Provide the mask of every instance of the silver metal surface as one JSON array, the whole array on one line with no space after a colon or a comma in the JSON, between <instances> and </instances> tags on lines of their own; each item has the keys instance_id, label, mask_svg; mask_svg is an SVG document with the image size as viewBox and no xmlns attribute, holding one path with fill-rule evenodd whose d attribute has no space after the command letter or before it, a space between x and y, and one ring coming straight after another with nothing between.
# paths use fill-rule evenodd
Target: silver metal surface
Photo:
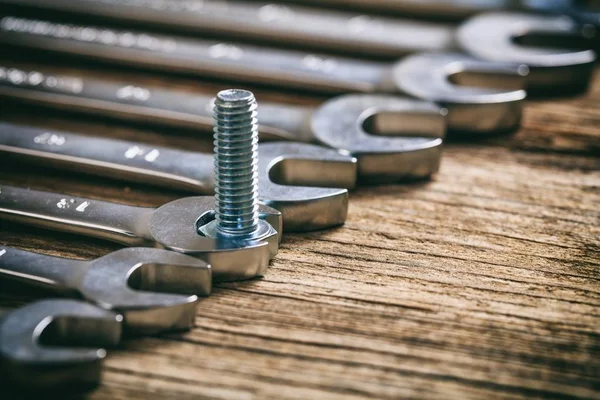
<instances>
[{"instance_id":1,"label":"silver metal surface","mask_svg":"<svg viewBox=\"0 0 600 400\"><path fill-rule=\"evenodd\" d=\"M267 221L259 219L258 122L257 103L253 93L242 89L228 89L218 93L214 104L214 139L215 215L214 220L202 225L197 224L199 234L215 239L238 241L269 241L277 238L278 233Z\"/></svg>"},{"instance_id":2,"label":"silver metal surface","mask_svg":"<svg viewBox=\"0 0 600 400\"><path fill-rule=\"evenodd\" d=\"M229 89L218 93L215 101L214 112L214 150L215 202L215 231L216 235L243 237L254 237L261 230L258 209L259 176L258 167L258 140L259 142L257 111L258 105L253 93L239 89Z\"/></svg>"},{"instance_id":3,"label":"silver metal surface","mask_svg":"<svg viewBox=\"0 0 600 400\"><path fill-rule=\"evenodd\" d=\"M223 240L204 237L197 233L198 227L214 219L214 200L209 197L189 197L173 201L158 208L137 207L71 196L0 185L0 219L15 221L21 223L109 240L131 246L158 247L196 257L211 265L214 280L234 280L247 279L264 274L268 267L269 261L277 252L279 237L274 237L264 241L232 240ZM263 205L261 211L273 227L281 227L281 213Z\"/></svg>"},{"instance_id":4,"label":"silver metal surface","mask_svg":"<svg viewBox=\"0 0 600 400\"><path fill-rule=\"evenodd\" d=\"M343 8L350 6L369 12L391 12L401 15L419 16L423 18L456 20L463 19L479 13L497 10L499 11L515 7L519 0L405 0L308 0L307 3L319 6L333 6ZM35 1L26 1L25 4L35 3ZM14 2L18 0L8 0Z\"/></svg>"},{"instance_id":5,"label":"silver metal surface","mask_svg":"<svg viewBox=\"0 0 600 400\"><path fill-rule=\"evenodd\" d=\"M422 179L429 177L438 171L447 121L445 117L447 110L430 103L395 96L377 95L345 95L336 97L326 102L313 113L306 131L311 132L319 142L352 155L358 160L358 177L360 182L369 183L390 181Z\"/></svg>"},{"instance_id":6,"label":"silver metal surface","mask_svg":"<svg viewBox=\"0 0 600 400\"><path fill-rule=\"evenodd\" d=\"M230 1L174 2L170 0L152 1L127 0L116 2L112 0L10 0L14 2L55 10L145 24L185 32L208 33L230 39L242 38L266 43L275 42L302 48L334 52L342 51L360 56L373 55L395 58L419 52L456 52L456 27L448 25L352 14L305 7L255 2ZM241 75L235 68L236 63L256 66L255 74L274 81L281 76L297 85L303 72L298 63L278 57L272 50L235 45L136 32L108 30L104 28L71 25L9 17L2 20L0 39L7 43L35 48L114 60L119 57L129 63L151 64L155 67L192 71L211 70L217 59L224 67L218 72L226 75ZM541 47L533 43L522 47L520 52L524 57L513 60L520 64L526 64L528 57L542 51L565 67L592 69L592 63L581 60L579 47L584 41L593 46L590 36L598 36L595 29L574 29L569 34L580 39L579 44L565 49L555 48L551 40ZM502 51L494 47L495 41L513 41L512 32L501 28L499 23L476 27L473 36L493 54L492 60L502 56ZM320 61L324 56L307 54L306 64L314 69L328 69L327 61ZM274 60L288 65L279 65L280 74L271 76L261 66L272 64ZM553 17L549 17L547 34L562 35L562 28L551 24ZM570 85L582 86L585 78L571 73ZM338 82L330 78L334 87ZM595 54L590 51L589 55L595 59ZM571 20L573 26L582 27ZM327 80L320 85L328 86Z\"/></svg>"},{"instance_id":7,"label":"silver metal surface","mask_svg":"<svg viewBox=\"0 0 600 400\"><path fill-rule=\"evenodd\" d=\"M35 302L9 312L0 319L0 370L3 380L3 392L6 396L9 385L31 389L51 390L59 387L68 388L94 386L100 384L102 364L106 354L104 347L116 347L120 341L122 316L81 301L56 299Z\"/></svg>"},{"instance_id":8,"label":"silver metal surface","mask_svg":"<svg viewBox=\"0 0 600 400\"><path fill-rule=\"evenodd\" d=\"M166 331L190 329L193 325L198 301L197 295L205 296L210 294L212 282L210 266L201 260L166 250L146 248L125 248L92 261L82 261L49 256L0 246L0 278L8 278L43 287L65 294L85 299L102 308L120 313L124 316L125 328L130 332L137 334L154 334Z\"/></svg>"},{"instance_id":9,"label":"silver metal surface","mask_svg":"<svg viewBox=\"0 0 600 400\"><path fill-rule=\"evenodd\" d=\"M259 177L260 185L259 194L260 200L283 213L284 231L301 232L327 228L342 225L346 220L348 209L348 189L334 189L333 186L352 187L356 179L356 162L349 160L348 156L334 150L310 144L287 142L273 142L259 145Z\"/></svg>"},{"instance_id":10,"label":"silver metal surface","mask_svg":"<svg viewBox=\"0 0 600 400\"><path fill-rule=\"evenodd\" d=\"M34 163L42 169L46 166L161 186L173 189L181 189L200 194L214 194L213 155L172 149L130 142L80 135L59 131L0 123L0 155L14 157L16 162L24 161ZM259 200L282 212L285 232L319 230L343 224L347 215L348 188L354 188L357 177L357 167L355 159L338 151L311 144L290 142L281 143L274 142L259 144ZM410 175L417 175L422 162L417 158L414 162L415 171ZM410 153L406 152L408 159L395 161L410 165ZM399 169L397 165L389 165L392 172ZM440 154L433 153L435 163ZM272 212L267 208L265 218ZM439 150L439 146L433 148L432 152ZM373 157L373 163L377 162L378 157ZM281 232L281 227L276 227L277 232Z\"/></svg>"},{"instance_id":11,"label":"silver metal surface","mask_svg":"<svg viewBox=\"0 0 600 400\"><path fill-rule=\"evenodd\" d=\"M527 91L536 93L564 92L570 88L574 91L585 89L592 76L596 55L592 50L586 50L566 52L561 56L556 55L560 53L556 49L558 40L566 41L581 42L581 27L572 20L562 17L552 17L514 13L491 13L477 16L470 19L459 28L457 34L457 41L464 50L481 59L492 61L522 63L527 65L530 71L527 81ZM537 34L547 47L536 47L534 51L527 42L527 38ZM526 42L522 45L518 43L517 38Z\"/></svg>"},{"instance_id":12,"label":"silver metal surface","mask_svg":"<svg viewBox=\"0 0 600 400\"><path fill-rule=\"evenodd\" d=\"M55 11L61 11L102 18L149 25L186 32L219 34L231 38L241 38L324 50L343 51L367 55L398 57L412 52L446 50L452 45L453 35L451 26L407 20L387 19L313 8L252 1L221 1L203 0L189 1L167 0L150 1L126 0L4 0L12 4L29 5Z\"/></svg>"},{"instance_id":13,"label":"silver metal surface","mask_svg":"<svg viewBox=\"0 0 600 400\"><path fill-rule=\"evenodd\" d=\"M525 98L525 92L520 89L528 72L528 68L514 64L494 63L485 62L462 54L440 54L432 53L409 56L395 66L393 73L394 83L403 91L424 98L429 98L448 109L447 122L455 131L481 134L500 131L513 131L520 126L523 102ZM503 87L497 90L487 86ZM508 91L511 86L514 90Z\"/></svg>"},{"instance_id":14,"label":"silver metal surface","mask_svg":"<svg viewBox=\"0 0 600 400\"><path fill-rule=\"evenodd\" d=\"M392 12L401 15L409 15L424 18L429 18L453 20L460 20L483 12L502 11L540 12L550 14L562 14L571 16L582 22L600 24L599 9L594 7L593 1L567 0L308 0L307 3L319 6L352 7L359 8L367 12Z\"/></svg>"},{"instance_id":15,"label":"silver metal surface","mask_svg":"<svg viewBox=\"0 0 600 400\"><path fill-rule=\"evenodd\" d=\"M359 165L361 179L378 181L384 178L391 180L422 178L424 171L436 172L439 161L436 155L440 153L445 130L444 110L427 102L384 95L347 95L333 98L321 107L313 108L261 102L260 129L261 139L277 139L313 142L344 151L358 158L364 158L367 153L371 159L397 157L393 174L386 163L372 163L366 167ZM212 131L212 113L213 101L211 97L171 91L151 89L124 84L54 75L41 72L0 66L0 97L24 101L29 105L36 104L52 108L129 120L195 129L207 133ZM518 90L507 93L507 101L512 102L524 98L525 92ZM405 164L401 159L405 157L410 153L411 163ZM165 156L158 164L165 162Z\"/></svg>"}]
</instances>

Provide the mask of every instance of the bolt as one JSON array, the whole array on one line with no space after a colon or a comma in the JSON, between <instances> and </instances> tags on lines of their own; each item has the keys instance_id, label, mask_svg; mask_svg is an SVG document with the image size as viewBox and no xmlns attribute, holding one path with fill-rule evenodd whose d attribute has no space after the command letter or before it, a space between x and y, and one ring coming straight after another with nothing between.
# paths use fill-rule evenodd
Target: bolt
<instances>
[{"instance_id":1,"label":"bolt","mask_svg":"<svg viewBox=\"0 0 600 400\"><path fill-rule=\"evenodd\" d=\"M214 106L214 122L215 220L199 228L200 232L206 236L221 238L259 239L272 233L273 229L269 224L259 218L258 185L258 134L257 103L252 92L239 89L231 89L218 92Z\"/></svg>"},{"instance_id":2,"label":"bolt","mask_svg":"<svg viewBox=\"0 0 600 400\"><path fill-rule=\"evenodd\" d=\"M232 89L219 92L215 101L214 112L215 192L215 206L217 226L217 231L224 235L248 235L253 233L257 230L259 222L258 209L258 138L257 103L253 94L245 90Z\"/></svg>"}]
</instances>

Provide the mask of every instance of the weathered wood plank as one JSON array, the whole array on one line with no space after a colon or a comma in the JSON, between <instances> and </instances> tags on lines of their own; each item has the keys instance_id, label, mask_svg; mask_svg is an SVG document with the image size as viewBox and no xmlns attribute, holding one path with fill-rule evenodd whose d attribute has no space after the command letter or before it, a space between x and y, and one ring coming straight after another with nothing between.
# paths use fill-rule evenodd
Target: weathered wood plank
<instances>
[{"instance_id":1,"label":"weathered wood plank","mask_svg":"<svg viewBox=\"0 0 600 400\"><path fill-rule=\"evenodd\" d=\"M596 72L596 78L587 95L554 103L546 101L531 101L524 116L523 124L526 129L516 136L515 144L517 148L543 151L547 150L588 155L598 157L600 153L600 131L598 127L600 123L600 108L598 108L598 95L600 91L600 77Z\"/></svg>"},{"instance_id":2,"label":"weathered wood plank","mask_svg":"<svg viewBox=\"0 0 600 400\"><path fill-rule=\"evenodd\" d=\"M359 188L352 193L349 219L344 228L285 237L280 253L263 280L218 285L213 296L203 300L191 333L128 340L108 358L104 384L90 396L94 399L231 398L441 398L600 398L600 163L598 156L600 76L590 93L582 98L528 104L523 129L516 135L495 138L485 143L449 143L440 173L430 182ZM186 194L2 162L0 172L0 184L16 184L139 205L156 206ZM9 116L4 107L3 118L67 129L206 151L211 144L190 134L126 127L41 113L32 116L28 109ZM0 222L0 244L81 258L97 257L119 247L109 243L31 229ZM0 283L0 305L15 305L41 294L7 282ZM122 76L138 84L158 83L153 78L131 73L94 71L97 75ZM160 82L163 86L190 87L192 81L174 78ZM319 99L294 96L294 101L313 105ZM201 83L197 89L211 91L217 87ZM264 98L279 98L283 95L264 91Z\"/></svg>"}]
</instances>

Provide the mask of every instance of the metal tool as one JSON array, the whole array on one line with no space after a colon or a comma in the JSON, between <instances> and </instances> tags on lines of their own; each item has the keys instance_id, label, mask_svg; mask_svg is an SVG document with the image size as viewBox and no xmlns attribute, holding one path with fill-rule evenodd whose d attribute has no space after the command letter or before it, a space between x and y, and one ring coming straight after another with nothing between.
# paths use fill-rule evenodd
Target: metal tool
<instances>
[{"instance_id":1,"label":"metal tool","mask_svg":"<svg viewBox=\"0 0 600 400\"><path fill-rule=\"evenodd\" d=\"M445 128L444 110L427 102L382 95L347 95L333 98L317 108L304 107L261 102L260 127L261 139L278 139L317 143L343 151L357 158L359 178L369 182L386 180L419 179L435 173L438 169ZM38 71L0 66L0 97L20 100L52 108L171 126L197 129L207 133L212 131L212 116L213 98L208 96L147 88L68 76L59 76ZM488 91L457 89L458 95L482 102L490 100L492 104L456 107L449 114L455 128L477 129L481 132L500 128L509 129L518 125L524 92L516 91L506 95L482 94ZM335 187L353 187L347 179L326 184ZM452 89L451 85L443 84L444 92L435 93L442 101ZM436 89L434 85L419 88L430 91ZM329 152L335 160L341 161L334 152ZM323 159L327 153L321 150L319 158Z\"/></svg>"},{"instance_id":2,"label":"metal tool","mask_svg":"<svg viewBox=\"0 0 600 400\"><path fill-rule=\"evenodd\" d=\"M213 155L166 148L137 143L80 135L64 132L4 123L0 123L0 155L11 156L19 161L31 162L42 167L46 165L63 169L184 190L206 195L214 193ZM337 151L310 144L290 142L272 142L259 144L259 198L262 203L279 210L282 214L285 232L309 231L323 229L343 224L347 218L348 200L348 188L354 187L356 179L356 163L354 159ZM421 160L414 160L408 152L402 163L408 168L413 162L416 176ZM389 162L393 174L395 158Z\"/></svg>"},{"instance_id":3,"label":"metal tool","mask_svg":"<svg viewBox=\"0 0 600 400\"><path fill-rule=\"evenodd\" d=\"M122 316L81 301L57 299L34 302L9 312L0 319L0 370L4 394L9 386L24 387L28 389L55 389L59 387L93 387L100 383L103 360L107 354L103 348L117 346L121 337L121 324Z\"/></svg>"},{"instance_id":4,"label":"metal tool","mask_svg":"<svg viewBox=\"0 0 600 400\"><path fill-rule=\"evenodd\" d=\"M537 94L550 94L568 92L579 92L587 89L595 60L595 53L589 49L558 57L553 49L541 47L532 52L528 47L527 34L538 35L534 40L543 42L549 47L553 40L557 43L570 42L574 47L583 42L581 30L572 21L559 17L552 18L534 15L520 14L516 17L510 13L497 13L493 14L484 14L471 18L457 30L457 41L467 52L481 59L502 62L517 62L527 64L530 68L527 90ZM518 45L517 39L523 41L525 45ZM486 32L498 32L502 34L491 34Z\"/></svg>"},{"instance_id":5,"label":"metal tool","mask_svg":"<svg viewBox=\"0 0 600 400\"><path fill-rule=\"evenodd\" d=\"M120 313L125 317L125 329L135 334L154 334L166 331L188 329L193 326L198 299L197 295L205 296L210 294L212 284L210 266L201 260L170 251L147 248L128 248L119 250L95 260L87 261L75 260L49 256L0 246L0 276L51 289L60 293L83 298L102 308Z\"/></svg>"},{"instance_id":6,"label":"metal tool","mask_svg":"<svg viewBox=\"0 0 600 400\"><path fill-rule=\"evenodd\" d=\"M479 57L492 53L492 59L526 64L534 70L575 69L568 84L562 87L563 92L589 82L596 56L592 50L580 50L580 45L587 42L592 49L594 32L582 32L580 24L569 18L511 13L509 28L501 26L506 22L505 13L485 15L492 24L484 26L477 24L470 39L477 38L475 45L463 39L456 40L456 26L405 20L380 18L305 7L256 2L230 1L177 2L166 0L152 1L126 0L116 2L112 0L10 0L12 4L28 5L58 11L151 25L179 31L216 34L230 38L242 38L335 52L343 51L361 56L371 55L395 58L418 52L451 52L461 48ZM184 57L190 70L190 59L200 59L199 64L205 63L207 50L211 47L180 38L125 31L121 32L92 27L79 27L11 17L1 36L5 42L40 49L55 49L75 54L108 53L107 47L120 48L109 53L124 52L122 48L142 50L143 54L135 55L131 52L122 58L140 63L147 59L168 58L170 64L161 68L172 68ZM222 45L212 49L213 56L229 59L229 66L218 72L224 73L234 64L254 65L252 58L258 58L257 69L273 63L267 50ZM555 48L553 39L557 36L571 36L578 44L565 49ZM547 90L549 83L533 74L527 78L527 89L532 92L542 85ZM514 39L524 39L541 34L547 40L521 47ZM505 58L503 50L496 50L494 46L497 42L512 43L511 53ZM321 68L329 68L317 60L308 64ZM291 64L290 71L299 76L297 64ZM316 55L306 55L319 59L324 57Z\"/></svg>"},{"instance_id":7,"label":"metal tool","mask_svg":"<svg viewBox=\"0 0 600 400\"><path fill-rule=\"evenodd\" d=\"M524 87L528 69L522 65L480 61L464 54L446 53L425 53L412 55L396 63L375 62L294 51L281 50L203 40L106 29L97 27L68 25L14 17L5 17L0 20L0 42L40 50L162 71L176 71L204 76L212 76L253 83L259 82L280 87L309 89L327 92L380 92L409 95L423 100L436 102L449 110L448 127L452 131L486 133L514 129L518 126L521 104L525 96ZM376 101L372 108L381 109L388 99ZM92 40L81 33L91 29L95 34ZM110 32L111 41L102 38L101 32ZM125 37L134 39L134 44L122 42ZM36 25L41 24L46 27L42 35ZM491 114L507 116L507 118L489 118ZM120 95L132 97L136 94L125 91ZM143 98L141 91L137 96Z\"/></svg>"},{"instance_id":8,"label":"metal tool","mask_svg":"<svg viewBox=\"0 0 600 400\"><path fill-rule=\"evenodd\" d=\"M370 13L377 13L381 12L392 13L402 16L410 15L411 16L430 19L457 20L462 20L479 13L493 11L501 11L514 8L516 0L309 0L305 2L317 6L337 7L346 8L349 6ZM18 1L20 4L34 5L36 1L30 1L22 2ZM9 2L17 2L17 0L9 0Z\"/></svg>"},{"instance_id":9,"label":"metal tool","mask_svg":"<svg viewBox=\"0 0 600 400\"><path fill-rule=\"evenodd\" d=\"M483 12L504 11L539 12L556 15L568 15L579 21L586 23L600 24L599 8L594 8L592 1L570 0L310 0L305 3L308 3L319 6L342 6L346 8L350 6L361 9L367 12L392 12L401 15L409 15L424 18L429 18L453 20L461 20Z\"/></svg>"},{"instance_id":10,"label":"metal tool","mask_svg":"<svg viewBox=\"0 0 600 400\"><path fill-rule=\"evenodd\" d=\"M199 234L197 229L214 219L214 200L209 197L189 197L173 201L158 208L137 207L71 196L0 185L0 219L9 220L50 229L75 233L113 241L132 247L159 247L199 258L210 264L214 280L232 280L247 279L264 274L272 257L278 252L279 235L262 240L224 240L206 237ZM261 204L262 216L281 233L281 213Z\"/></svg>"}]
</instances>

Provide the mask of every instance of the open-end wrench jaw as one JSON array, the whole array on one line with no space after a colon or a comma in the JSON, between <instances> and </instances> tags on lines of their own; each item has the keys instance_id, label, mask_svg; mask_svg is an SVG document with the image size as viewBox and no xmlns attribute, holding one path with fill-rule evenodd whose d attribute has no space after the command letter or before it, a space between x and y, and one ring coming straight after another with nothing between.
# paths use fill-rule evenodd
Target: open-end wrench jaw
<instances>
[{"instance_id":1,"label":"open-end wrench jaw","mask_svg":"<svg viewBox=\"0 0 600 400\"><path fill-rule=\"evenodd\" d=\"M589 83L596 58L595 51L586 48L593 47L592 40L596 33L593 27L586 28L570 18L564 16L556 17L549 16L507 12L505 13L487 13L472 18L461 25L457 32L457 42L460 47L474 56L489 61L517 63L527 65L531 71L526 78L526 87L529 94L575 93L584 90ZM562 43L567 48L560 48Z\"/></svg>"},{"instance_id":2,"label":"open-end wrench jaw","mask_svg":"<svg viewBox=\"0 0 600 400\"><path fill-rule=\"evenodd\" d=\"M397 181L407 179L421 179L429 177L439 169L442 142L445 135L445 119L441 108L429 102L386 95L345 95L329 100L316 110L311 121L311 128L316 139L327 146L345 151L358 159L358 178L364 183L370 183L386 181Z\"/></svg>"},{"instance_id":3,"label":"open-end wrench jaw","mask_svg":"<svg viewBox=\"0 0 600 400\"><path fill-rule=\"evenodd\" d=\"M455 132L470 132L482 134L517 130L521 119L523 101L526 97L526 92L522 89L528 70L526 66L509 63L498 63L479 60L467 55L455 53L422 53L407 57L395 65L393 73L393 81L400 91L418 98L430 99L448 110L447 122L449 130Z\"/></svg>"},{"instance_id":4,"label":"open-end wrench jaw","mask_svg":"<svg viewBox=\"0 0 600 400\"><path fill-rule=\"evenodd\" d=\"M77 386L96 386L100 381L102 362L106 355L104 347L116 347L120 341L122 316L81 301L60 299L35 302L8 313L0 321L0 370L4 379L11 384L36 389ZM51 339L41 340L50 332ZM61 329L54 329L59 323Z\"/></svg>"},{"instance_id":5,"label":"open-end wrench jaw","mask_svg":"<svg viewBox=\"0 0 600 400\"><path fill-rule=\"evenodd\" d=\"M302 232L323 229L343 224L346 219L348 207L348 188L354 188L357 179L356 159L337 150L325 148L320 146L302 143L270 142L259 145L259 197L261 201L281 211L286 232Z\"/></svg>"},{"instance_id":6,"label":"open-end wrench jaw","mask_svg":"<svg viewBox=\"0 0 600 400\"><path fill-rule=\"evenodd\" d=\"M210 294L212 284L210 264L198 259L166 250L147 248L125 248L90 262L86 272L80 284L80 291L85 298L104 308L118 311L124 316L126 329L137 334L154 334L159 332L183 330L191 328L194 322L198 300L196 295L205 296Z\"/></svg>"},{"instance_id":7,"label":"open-end wrench jaw","mask_svg":"<svg viewBox=\"0 0 600 400\"><path fill-rule=\"evenodd\" d=\"M210 294L212 282L210 266L205 262L195 258L160 249L146 248L125 248L91 261L82 261L49 256L10 248L3 248L0 259L0 278L14 279L29 284L46 287L58 292L82 298L104 309L120 313L125 318L125 328L129 333L140 334L154 334L166 331L190 329L193 325L198 299L197 295L204 296Z\"/></svg>"},{"instance_id":8,"label":"open-end wrench jaw","mask_svg":"<svg viewBox=\"0 0 600 400\"><path fill-rule=\"evenodd\" d=\"M149 234L155 243L165 249L200 258L212 266L213 279L220 281L227 281L248 279L264 275L271 259L277 254L279 243L281 239L281 230L277 231L282 225L280 212L262 204L259 210L262 219L266 220L272 228L259 239L215 238L201 234L201 228L214 220L214 199L210 197L189 197L170 202L158 208L152 213L148 222Z\"/></svg>"}]
</instances>

